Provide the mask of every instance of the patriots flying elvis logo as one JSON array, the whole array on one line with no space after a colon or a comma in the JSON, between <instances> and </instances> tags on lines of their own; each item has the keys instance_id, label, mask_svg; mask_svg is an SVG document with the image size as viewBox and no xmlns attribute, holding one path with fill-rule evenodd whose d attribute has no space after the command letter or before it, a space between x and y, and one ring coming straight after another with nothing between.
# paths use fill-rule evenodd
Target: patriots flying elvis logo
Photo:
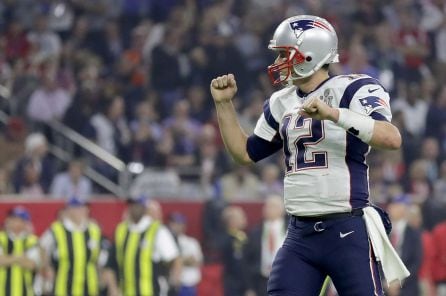
<instances>
[{"instance_id":1,"label":"patriots flying elvis logo","mask_svg":"<svg viewBox=\"0 0 446 296\"><path fill-rule=\"evenodd\" d=\"M370 96L359 100L361 104L365 109L368 115L371 111L376 109L380 107L387 107L388 105L384 99L374 96Z\"/></svg>"},{"instance_id":2,"label":"patriots flying elvis logo","mask_svg":"<svg viewBox=\"0 0 446 296\"><path fill-rule=\"evenodd\" d=\"M331 31L329 27L325 24L322 22L315 20L299 20L297 21L291 22L290 25L293 30L298 30L303 31L314 28L319 28Z\"/></svg>"}]
</instances>

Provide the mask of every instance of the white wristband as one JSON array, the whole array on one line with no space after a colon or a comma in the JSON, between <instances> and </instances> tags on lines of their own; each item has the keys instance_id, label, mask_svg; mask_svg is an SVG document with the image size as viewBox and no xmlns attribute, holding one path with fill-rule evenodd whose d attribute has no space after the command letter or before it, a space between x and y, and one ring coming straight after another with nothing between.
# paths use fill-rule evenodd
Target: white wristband
<instances>
[{"instance_id":1,"label":"white wristband","mask_svg":"<svg viewBox=\"0 0 446 296\"><path fill-rule=\"evenodd\" d=\"M375 122L372 118L360 114L345 108L338 108L339 112L339 118L336 124L341 127L351 134L359 138L364 142L368 144L372 138L373 134L374 126Z\"/></svg>"}]
</instances>

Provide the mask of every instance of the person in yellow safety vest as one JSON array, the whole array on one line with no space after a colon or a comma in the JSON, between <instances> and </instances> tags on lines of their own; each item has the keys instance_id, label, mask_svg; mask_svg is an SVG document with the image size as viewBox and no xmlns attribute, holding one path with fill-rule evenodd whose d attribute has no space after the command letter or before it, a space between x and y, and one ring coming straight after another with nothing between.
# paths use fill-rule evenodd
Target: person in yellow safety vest
<instances>
[{"instance_id":1,"label":"person in yellow safety vest","mask_svg":"<svg viewBox=\"0 0 446 296\"><path fill-rule=\"evenodd\" d=\"M30 213L24 208L19 206L11 209L8 213L5 223L5 227L4 231L0 231L0 295L10 295L19 296L24 295L29 296L34 295L33 287L34 273L40 264L41 252L38 246L38 240L37 236L33 235L31 231Z\"/></svg>"},{"instance_id":2,"label":"person in yellow safety vest","mask_svg":"<svg viewBox=\"0 0 446 296\"><path fill-rule=\"evenodd\" d=\"M116 227L114 240L114 244L110 253L109 260L107 265L110 276L117 277L122 295L127 296L156 296L167 295L168 289L176 288L180 285L181 263L179 256L179 251L172 235L166 227L159 221L149 216L147 206L149 201L145 198L128 199L127 217Z\"/></svg>"},{"instance_id":3,"label":"person in yellow safety vest","mask_svg":"<svg viewBox=\"0 0 446 296\"><path fill-rule=\"evenodd\" d=\"M89 219L89 208L85 201L76 197L73 197L67 201L60 219L55 221L43 235L41 239L41 246L45 250L48 260L47 267L50 271L49 274L53 284L50 293L56 296L94 296L99 295L100 283L98 272L98 267L105 265L107 255L103 256L103 250L101 246L102 236L100 227L96 223ZM106 258L102 260L99 258Z\"/></svg>"}]
</instances>

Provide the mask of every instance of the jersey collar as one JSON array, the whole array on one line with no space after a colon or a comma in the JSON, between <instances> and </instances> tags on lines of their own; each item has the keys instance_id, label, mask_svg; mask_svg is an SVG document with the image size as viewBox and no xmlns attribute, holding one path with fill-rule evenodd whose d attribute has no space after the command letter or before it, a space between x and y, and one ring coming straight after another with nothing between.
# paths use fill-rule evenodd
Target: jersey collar
<instances>
[{"instance_id":1,"label":"jersey collar","mask_svg":"<svg viewBox=\"0 0 446 296\"><path fill-rule=\"evenodd\" d=\"M302 90L297 87L296 90L296 94L297 92L298 97L304 98L306 97L317 90L323 85L335 76L329 76L329 77L320 83L316 88L311 91L307 93L303 92Z\"/></svg>"}]
</instances>

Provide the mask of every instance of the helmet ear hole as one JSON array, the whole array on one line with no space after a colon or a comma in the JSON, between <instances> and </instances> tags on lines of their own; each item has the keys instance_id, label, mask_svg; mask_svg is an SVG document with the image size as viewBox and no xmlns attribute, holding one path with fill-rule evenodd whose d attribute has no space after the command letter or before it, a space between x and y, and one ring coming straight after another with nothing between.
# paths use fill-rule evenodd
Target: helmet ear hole
<instances>
[{"instance_id":1,"label":"helmet ear hole","mask_svg":"<svg viewBox=\"0 0 446 296\"><path fill-rule=\"evenodd\" d=\"M312 57L310 56L308 56L305 58L306 62L311 62L312 61Z\"/></svg>"}]
</instances>

